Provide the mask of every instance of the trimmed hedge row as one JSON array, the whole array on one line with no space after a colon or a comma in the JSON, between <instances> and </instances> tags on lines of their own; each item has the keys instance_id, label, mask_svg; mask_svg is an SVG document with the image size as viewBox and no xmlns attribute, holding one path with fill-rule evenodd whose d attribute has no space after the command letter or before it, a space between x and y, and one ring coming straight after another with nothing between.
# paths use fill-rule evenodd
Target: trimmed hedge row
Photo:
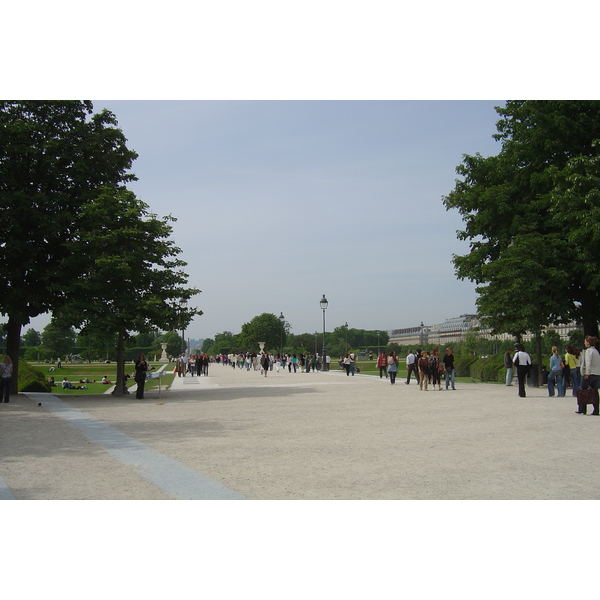
<instances>
[{"instance_id":1,"label":"trimmed hedge row","mask_svg":"<svg viewBox=\"0 0 600 600\"><path fill-rule=\"evenodd\" d=\"M19 361L18 388L19 392L51 392L51 388L46 379L45 374L41 371L33 367L24 360Z\"/></svg>"}]
</instances>

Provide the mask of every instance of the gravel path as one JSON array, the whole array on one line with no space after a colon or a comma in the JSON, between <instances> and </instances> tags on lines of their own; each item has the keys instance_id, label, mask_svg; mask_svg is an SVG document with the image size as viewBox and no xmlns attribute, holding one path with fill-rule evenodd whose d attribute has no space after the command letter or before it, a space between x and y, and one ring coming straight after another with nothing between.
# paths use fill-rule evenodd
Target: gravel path
<instances>
[{"instance_id":1,"label":"gravel path","mask_svg":"<svg viewBox=\"0 0 600 600\"><path fill-rule=\"evenodd\" d=\"M600 462L597 442L600 418L576 415L574 397L548 398L546 388L528 388L528 398L518 398L516 387L488 384L461 384L456 391L422 391L413 383L408 387L401 379L393 386L378 377L337 373L292 373L271 371L267 376L213 364L207 377L176 378L171 391L147 392L145 400L107 396L19 395L0 407L0 499L109 499L232 498L263 499L597 499L600 495Z\"/></svg>"}]
</instances>

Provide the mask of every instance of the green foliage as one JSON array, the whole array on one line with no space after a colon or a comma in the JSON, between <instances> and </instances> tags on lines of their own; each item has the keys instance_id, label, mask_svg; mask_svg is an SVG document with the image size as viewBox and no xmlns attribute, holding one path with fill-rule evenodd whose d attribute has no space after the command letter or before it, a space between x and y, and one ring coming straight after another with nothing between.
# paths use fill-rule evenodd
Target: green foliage
<instances>
[{"instance_id":1,"label":"green foliage","mask_svg":"<svg viewBox=\"0 0 600 600\"><path fill-rule=\"evenodd\" d=\"M600 262L600 185L600 162L595 141L600 139L600 101L508 101L505 108L496 108L500 116L495 137L502 144L499 154L493 157L465 156L457 171L462 178L443 202L447 209L458 208L466 227L458 233L458 239L470 241L470 254L454 257L457 276L477 282L478 312L495 333L508 332L518 337L527 331L540 331L545 324L573 319L583 322L586 333L597 334L600 317L600 276L596 265Z\"/></svg>"},{"instance_id":2,"label":"green foliage","mask_svg":"<svg viewBox=\"0 0 600 600\"><path fill-rule=\"evenodd\" d=\"M468 376L483 382L491 382L504 381L506 372L504 366L503 353L491 356L478 358L470 364Z\"/></svg>"},{"instance_id":3,"label":"green foliage","mask_svg":"<svg viewBox=\"0 0 600 600\"><path fill-rule=\"evenodd\" d=\"M75 345L76 337L75 330L71 327L66 327L60 324L54 317L49 324L45 327L41 335L42 344L46 353L48 353L54 358L59 358L64 359L64 357L72 353Z\"/></svg>"},{"instance_id":4,"label":"green foliage","mask_svg":"<svg viewBox=\"0 0 600 600\"><path fill-rule=\"evenodd\" d=\"M162 353L161 343L167 343L167 349L166 347L167 356L178 357L183 352L184 342L180 334L175 331L170 331L163 334L157 339L152 347L153 353L156 353L160 357Z\"/></svg>"},{"instance_id":5,"label":"green foliage","mask_svg":"<svg viewBox=\"0 0 600 600\"><path fill-rule=\"evenodd\" d=\"M188 275L180 269L187 264L177 257L180 251L170 238L172 217L159 218L149 212L146 204L137 199L133 193L124 189L105 187L93 201L81 208L77 224L79 233L77 258L70 261L78 264L76 272L86 274L71 279L65 290L69 300L60 310L59 314L64 322L71 322L83 327L82 333L98 334L103 333L117 334L117 360L120 364L124 359L124 344L131 331L145 333L157 328L165 329L179 327L184 328L196 314L203 314L196 309L181 306L200 290L185 287ZM120 394L122 386L118 380L116 396Z\"/></svg>"},{"instance_id":6,"label":"green foliage","mask_svg":"<svg viewBox=\"0 0 600 600\"><path fill-rule=\"evenodd\" d=\"M559 347L559 353L562 353L562 350L566 344L561 338L557 331L553 329L545 330L542 336L542 350L544 354L551 354L553 345Z\"/></svg>"},{"instance_id":7,"label":"green foliage","mask_svg":"<svg viewBox=\"0 0 600 600\"><path fill-rule=\"evenodd\" d=\"M568 343L574 345L580 348L580 349L584 347L585 336L582 330L572 330L568 332Z\"/></svg>"},{"instance_id":8,"label":"green foliage","mask_svg":"<svg viewBox=\"0 0 600 600\"><path fill-rule=\"evenodd\" d=\"M259 351L259 346L258 342L265 342L264 350L278 353L285 344L287 339L287 334L286 330L290 326L283 322L276 315L269 313L263 313L243 325L237 341L241 349L249 351Z\"/></svg>"},{"instance_id":9,"label":"green foliage","mask_svg":"<svg viewBox=\"0 0 600 600\"><path fill-rule=\"evenodd\" d=\"M213 347L215 343L215 340L211 338L205 338L203 341L201 348L201 353L205 353L206 354L210 352Z\"/></svg>"},{"instance_id":10,"label":"green foliage","mask_svg":"<svg viewBox=\"0 0 600 600\"><path fill-rule=\"evenodd\" d=\"M211 354L214 356L220 354L228 354L238 350L238 345L237 336L229 331L223 331L225 332L215 334L215 342L211 349Z\"/></svg>"},{"instance_id":11,"label":"green foliage","mask_svg":"<svg viewBox=\"0 0 600 600\"><path fill-rule=\"evenodd\" d=\"M37 346L41 345L41 336L39 332L32 328L29 328L22 337L22 345L27 346Z\"/></svg>"},{"instance_id":12,"label":"green foliage","mask_svg":"<svg viewBox=\"0 0 600 600\"><path fill-rule=\"evenodd\" d=\"M45 375L42 371L33 367L28 363L22 361L18 376L18 390L22 392L50 392L51 388L47 382Z\"/></svg>"},{"instance_id":13,"label":"green foliage","mask_svg":"<svg viewBox=\"0 0 600 600\"><path fill-rule=\"evenodd\" d=\"M102 185L119 186L135 178L128 172L137 154L126 147L126 139L118 128L115 116L106 110L94 115L92 103L88 101L0 101L0 210L2 214L2 243L0 247L0 287L10 292L0 295L0 314L8 314L7 351L15 357L15 371L17 375L21 328L34 316L53 311L66 301L65 289L73 273L84 274L70 268L70 260L82 251L78 244L78 216L81 208L94 199Z\"/></svg>"},{"instance_id":14,"label":"green foliage","mask_svg":"<svg viewBox=\"0 0 600 600\"><path fill-rule=\"evenodd\" d=\"M455 373L457 377L468 377L472 375L470 369L472 364L479 360L477 356L466 354L463 355L455 356Z\"/></svg>"}]
</instances>

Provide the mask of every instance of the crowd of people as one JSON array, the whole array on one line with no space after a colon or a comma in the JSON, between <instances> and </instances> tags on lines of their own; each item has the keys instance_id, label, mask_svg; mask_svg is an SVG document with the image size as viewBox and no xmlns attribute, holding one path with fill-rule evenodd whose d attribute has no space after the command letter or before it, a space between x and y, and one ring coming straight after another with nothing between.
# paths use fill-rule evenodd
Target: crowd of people
<instances>
[{"instance_id":1,"label":"crowd of people","mask_svg":"<svg viewBox=\"0 0 600 600\"><path fill-rule=\"evenodd\" d=\"M581 402L578 394L579 390L595 390L595 394L591 394L593 409L592 415L600 416L600 409L598 391L600 387L600 353L598 349L598 338L590 335L585 337L583 350L572 344L566 345L562 356L557 346L552 346L547 375L548 396L564 397L568 388L572 390L572 396L578 397L577 414L587 414L587 405ZM515 366L520 397L526 397L525 383L532 367L531 357L525 350L522 344L517 344L515 355L511 359L511 348L507 348L504 357L504 364L507 371L506 376L506 386L512 386L513 372Z\"/></svg>"},{"instance_id":2,"label":"crowd of people","mask_svg":"<svg viewBox=\"0 0 600 600\"><path fill-rule=\"evenodd\" d=\"M409 385L413 375L421 391L428 391L431 384L433 390L442 390L441 382L443 377L445 381L445 389L455 390L455 375L454 356L451 348L446 348L445 355L440 358L439 349L435 348L430 352L419 349L415 351L410 350L405 360L407 373L406 385ZM379 354L377 364L380 378L389 378L391 385L395 384L398 371L399 360L394 351L390 351L388 355L384 352Z\"/></svg>"},{"instance_id":3,"label":"crowd of people","mask_svg":"<svg viewBox=\"0 0 600 600\"><path fill-rule=\"evenodd\" d=\"M233 368L246 369L246 371L259 371L262 375L267 376L267 373L274 370L278 372L286 369L290 372L314 372L322 369L322 358L317 354L304 353L298 354L278 354L268 353L263 351L258 353L254 352L244 352L218 355L216 362L220 363L225 366L230 366ZM329 357L326 357L327 366L329 364Z\"/></svg>"}]
</instances>

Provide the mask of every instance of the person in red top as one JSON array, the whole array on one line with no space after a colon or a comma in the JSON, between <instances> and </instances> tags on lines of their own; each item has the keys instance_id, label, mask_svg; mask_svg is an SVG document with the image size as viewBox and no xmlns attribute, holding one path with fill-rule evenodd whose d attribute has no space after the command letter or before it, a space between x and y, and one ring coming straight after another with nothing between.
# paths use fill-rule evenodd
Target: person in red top
<instances>
[{"instance_id":1,"label":"person in red top","mask_svg":"<svg viewBox=\"0 0 600 600\"><path fill-rule=\"evenodd\" d=\"M387 379L388 377L387 370L388 362L388 358L384 351L378 356L377 366L379 369L380 379L381 377L382 379L384 372Z\"/></svg>"}]
</instances>

